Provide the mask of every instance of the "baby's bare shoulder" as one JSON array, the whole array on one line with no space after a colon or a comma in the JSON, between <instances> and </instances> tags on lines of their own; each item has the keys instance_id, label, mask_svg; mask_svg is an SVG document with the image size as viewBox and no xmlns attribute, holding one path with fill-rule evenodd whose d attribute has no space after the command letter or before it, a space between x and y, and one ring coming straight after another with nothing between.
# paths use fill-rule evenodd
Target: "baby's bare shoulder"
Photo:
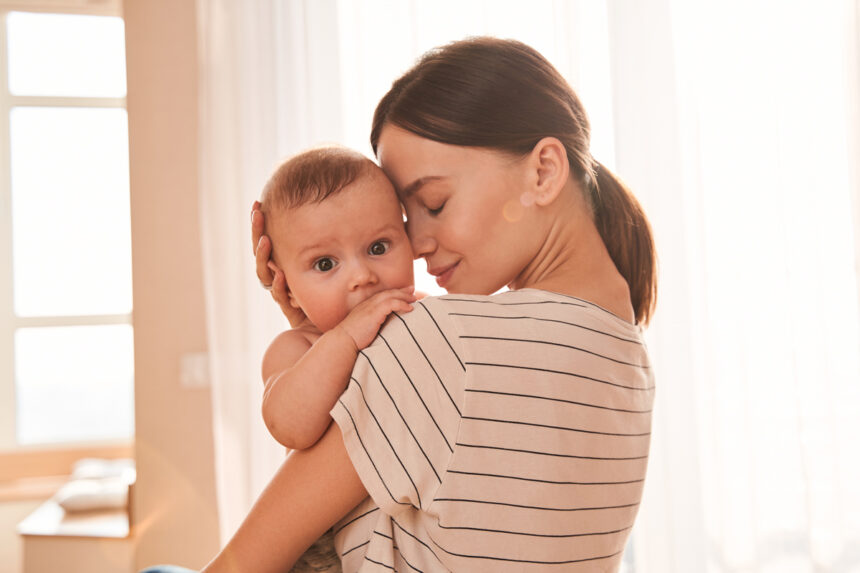
<instances>
[{"instance_id":1,"label":"baby's bare shoulder","mask_svg":"<svg viewBox=\"0 0 860 573\"><path fill-rule=\"evenodd\" d=\"M299 327L279 333L269 345L263 356L261 368L264 382L271 376L280 372L296 363L308 350L319 337L318 334L309 329Z\"/></svg>"},{"instance_id":2,"label":"baby's bare shoulder","mask_svg":"<svg viewBox=\"0 0 860 573\"><path fill-rule=\"evenodd\" d=\"M315 343L319 339L322 334L314 325L301 325L286 332L292 335L293 338L297 340L302 340L311 345Z\"/></svg>"},{"instance_id":3,"label":"baby's bare shoulder","mask_svg":"<svg viewBox=\"0 0 860 573\"><path fill-rule=\"evenodd\" d=\"M313 344L318 336L314 337L312 333L299 327L282 332L275 337L269 345L269 349L281 349L297 347L306 349Z\"/></svg>"}]
</instances>

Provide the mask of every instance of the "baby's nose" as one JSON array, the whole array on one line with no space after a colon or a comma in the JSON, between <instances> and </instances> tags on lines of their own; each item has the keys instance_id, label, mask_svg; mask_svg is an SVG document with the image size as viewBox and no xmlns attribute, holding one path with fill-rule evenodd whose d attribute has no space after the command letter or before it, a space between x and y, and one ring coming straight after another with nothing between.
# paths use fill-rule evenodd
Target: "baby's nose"
<instances>
[{"instance_id":1,"label":"baby's nose","mask_svg":"<svg viewBox=\"0 0 860 573\"><path fill-rule=\"evenodd\" d=\"M364 263L357 263L351 275L350 288L352 290L377 283L377 276L371 267Z\"/></svg>"}]
</instances>

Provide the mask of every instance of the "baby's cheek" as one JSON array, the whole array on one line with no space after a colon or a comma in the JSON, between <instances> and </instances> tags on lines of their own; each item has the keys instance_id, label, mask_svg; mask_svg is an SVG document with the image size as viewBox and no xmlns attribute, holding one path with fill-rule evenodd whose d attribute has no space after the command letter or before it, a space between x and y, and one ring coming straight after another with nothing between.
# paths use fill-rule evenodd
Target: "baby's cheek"
<instances>
[{"instance_id":1,"label":"baby's cheek","mask_svg":"<svg viewBox=\"0 0 860 573\"><path fill-rule=\"evenodd\" d=\"M318 322L315 322L316 326L323 332L330 330L339 324L347 315L350 309L345 307L340 307L336 308L332 306L319 314L318 317Z\"/></svg>"},{"instance_id":2,"label":"baby's cheek","mask_svg":"<svg viewBox=\"0 0 860 573\"><path fill-rule=\"evenodd\" d=\"M404 286L411 284L414 284L414 260L410 257L408 258L404 258L401 265L400 280L397 282Z\"/></svg>"}]
</instances>

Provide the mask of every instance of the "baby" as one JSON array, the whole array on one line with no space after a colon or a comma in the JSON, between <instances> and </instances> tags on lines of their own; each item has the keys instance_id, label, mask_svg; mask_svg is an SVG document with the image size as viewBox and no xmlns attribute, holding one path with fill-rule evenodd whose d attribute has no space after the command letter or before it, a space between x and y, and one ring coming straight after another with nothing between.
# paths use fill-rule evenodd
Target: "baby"
<instances>
[{"instance_id":1,"label":"baby","mask_svg":"<svg viewBox=\"0 0 860 573\"><path fill-rule=\"evenodd\" d=\"M288 290L288 304L301 318L299 323L273 340L263 357L262 374L265 384L262 417L275 440L292 449L305 449L317 442L332 421L329 412L346 387L358 352L370 344L391 311L409 312L414 301L412 251L405 231L401 207L392 185L378 166L361 154L338 146L308 150L282 163L264 187L260 208L265 215L266 232L272 240L273 272L284 274ZM295 573L340 572L340 564L333 546L333 534L331 530L310 547L291 570Z\"/></svg>"},{"instance_id":2,"label":"baby","mask_svg":"<svg viewBox=\"0 0 860 573\"><path fill-rule=\"evenodd\" d=\"M391 311L409 312L416 298L413 293L413 256L404 226L402 210L392 185L377 165L359 153L340 147L327 147L305 151L282 164L264 187L261 205L272 246L272 261L286 278L289 305L304 314L300 324L274 338L263 358L262 373L265 383L263 418L274 439L291 449L308 449L322 436L331 421L329 412L346 387L358 352L370 344Z\"/></svg>"}]
</instances>

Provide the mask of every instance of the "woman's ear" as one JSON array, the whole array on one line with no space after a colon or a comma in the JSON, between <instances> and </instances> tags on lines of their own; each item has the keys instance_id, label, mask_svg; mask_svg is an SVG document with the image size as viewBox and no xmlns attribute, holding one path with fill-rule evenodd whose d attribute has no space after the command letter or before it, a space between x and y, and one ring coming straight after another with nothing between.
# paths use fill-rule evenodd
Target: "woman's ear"
<instances>
[{"instance_id":1,"label":"woman's ear","mask_svg":"<svg viewBox=\"0 0 860 573\"><path fill-rule=\"evenodd\" d=\"M536 205L545 206L550 204L558 197L568 180L570 171L566 150L561 141L554 137L545 137L536 144L529 156L529 167L536 176L531 179L535 183L530 190Z\"/></svg>"}]
</instances>

